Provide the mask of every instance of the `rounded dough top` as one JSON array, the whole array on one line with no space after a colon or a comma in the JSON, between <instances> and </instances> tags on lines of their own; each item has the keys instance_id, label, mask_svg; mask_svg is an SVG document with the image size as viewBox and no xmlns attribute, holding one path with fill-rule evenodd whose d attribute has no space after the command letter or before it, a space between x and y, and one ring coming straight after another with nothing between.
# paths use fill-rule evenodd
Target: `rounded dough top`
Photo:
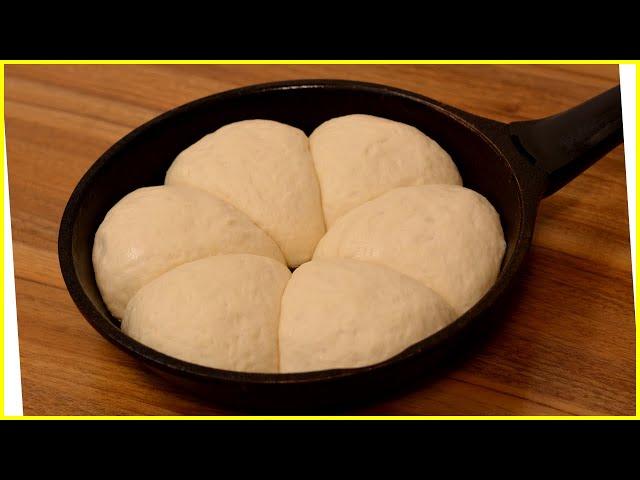
<instances>
[{"instance_id":1,"label":"rounded dough top","mask_svg":"<svg viewBox=\"0 0 640 480\"><path fill-rule=\"evenodd\" d=\"M318 241L325 231L318 183L309 148L308 138L301 130L281 123L265 120L247 120L227 125L206 136L179 154L166 174L165 184L182 184L200 188L223 199L245 213L274 239L282 251L289 265L296 266L309 260Z\"/></svg>"},{"instance_id":2,"label":"rounded dough top","mask_svg":"<svg viewBox=\"0 0 640 480\"><path fill-rule=\"evenodd\" d=\"M328 228L341 216L352 209L397 187L427 184L463 184L457 168L448 154L438 144L415 127L375 116L356 114L331 119L317 127L310 137L311 150L321 189L325 221Z\"/></svg>"},{"instance_id":3,"label":"rounded dough top","mask_svg":"<svg viewBox=\"0 0 640 480\"><path fill-rule=\"evenodd\" d=\"M115 317L121 318L129 300L140 288L161 274L181 264L212 255L224 253L249 253L266 256L284 263L284 259L276 243L244 214L225 202L201 190L179 186L157 186L139 189L125 196L106 215L96 234L93 249L93 263L97 284L107 307Z\"/></svg>"},{"instance_id":4,"label":"rounded dough top","mask_svg":"<svg viewBox=\"0 0 640 480\"><path fill-rule=\"evenodd\" d=\"M280 326L280 372L298 372L340 368L362 367L384 361L439 330L454 320L454 311L435 292L413 279L384 266L347 259L319 259L305 264L294 272L283 296Z\"/></svg>"},{"instance_id":5,"label":"rounded dough top","mask_svg":"<svg viewBox=\"0 0 640 480\"><path fill-rule=\"evenodd\" d=\"M499 216L491 204L481 195L464 187L448 185L428 185L396 189L351 211L339 219L318 244L313 258L339 257L370 261L388 266L421 282L439 294L461 315L471 307L486 293L496 280L506 246Z\"/></svg>"},{"instance_id":6,"label":"rounded dough top","mask_svg":"<svg viewBox=\"0 0 640 480\"><path fill-rule=\"evenodd\" d=\"M272 373L278 371L278 331L281 297L291 273L284 265L269 258L246 254L212 256L183 265L164 274L142 288L129 303L122 324L122 330L137 341L166 354L193 363L209 367L238 371Z\"/></svg>"}]
</instances>

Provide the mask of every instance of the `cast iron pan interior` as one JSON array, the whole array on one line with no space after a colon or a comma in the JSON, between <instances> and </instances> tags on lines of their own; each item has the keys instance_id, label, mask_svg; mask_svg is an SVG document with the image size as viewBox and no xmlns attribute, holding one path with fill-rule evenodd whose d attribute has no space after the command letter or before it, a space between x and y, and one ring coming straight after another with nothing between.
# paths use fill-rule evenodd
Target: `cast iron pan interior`
<instances>
[{"instance_id":1,"label":"cast iron pan interior","mask_svg":"<svg viewBox=\"0 0 640 480\"><path fill-rule=\"evenodd\" d=\"M215 400L236 408L264 411L314 411L322 407L346 404L358 400L374 398L413 379L442 361L442 356L467 339L480 335L482 325L490 320L522 262L531 240L537 206L541 198L570 180L622 140L619 88L614 89L558 117L508 125L475 116L412 93L380 85L334 80L304 80L251 86L210 96L184 105L154 119L130 133L101 156L80 181L70 198L62 218L59 235L59 256L62 272L71 296L84 316L104 337L168 378L205 393ZM126 194L140 187L162 184L166 171L178 153L207 134L228 123L248 119L270 119L295 126L309 134L321 123L331 118L352 113L376 115L413 125L434 139L452 156L466 185L487 197L500 214L508 246L500 275L495 285L478 304L448 327L384 362L370 367L294 374L248 374L203 367L172 358L149 348L124 335L119 328L119 322L108 313L96 285L91 258L94 235L108 210ZM573 143L565 141L573 135Z\"/></svg>"}]
</instances>

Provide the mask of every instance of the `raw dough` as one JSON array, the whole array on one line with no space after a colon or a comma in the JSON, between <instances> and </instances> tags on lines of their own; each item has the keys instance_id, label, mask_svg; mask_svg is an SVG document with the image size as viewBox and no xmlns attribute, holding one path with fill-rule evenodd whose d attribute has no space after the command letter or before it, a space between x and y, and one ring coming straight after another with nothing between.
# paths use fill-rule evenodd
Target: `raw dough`
<instances>
[{"instance_id":1,"label":"raw dough","mask_svg":"<svg viewBox=\"0 0 640 480\"><path fill-rule=\"evenodd\" d=\"M309 260L318 241L325 231L320 196L320 191L309 148L308 138L301 130L281 123L265 120L248 120L227 125L210 134L180 153L166 174L165 183L189 185L203 189L230 203L245 213L274 239L281 249L289 265L296 266Z\"/></svg>"},{"instance_id":2,"label":"raw dough","mask_svg":"<svg viewBox=\"0 0 640 480\"><path fill-rule=\"evenodd\" d=\"M454 320L455 314L442 298L416 280L383 266L349 259L321 259L306 263L295 271L284 293L280 325L280 372L297 372L339 368L361 367L384 361L439 330Z\"/></svg>"},{"instance_id":3,"label":"raw dough","mask_svg":"<svg viewBox=\"0 0 640 480\"><path fill-rule=\"evenodd\" d=\"M461 315L478 301L494 283L497 277L506 246L499 216L491 204L481 195L464 187L448 185L429 185L398 188L351 211L339 219L318 244L313 258L340 257L371 261L385 265L418 280L439 294Z\"/></svg>"},{"instance_id":4,"label":"raw dough","mask_svg":"<svg viewBox=\"0 0 640 480\"><path fill-rule=\"evenodd\" d=\"M223 253L250 253L267 256L284 263L284 259L277 245L243 213L215 197L197 189L179 186L157 186L138 189L124 197L109 211L96 233L93 250L93 262L97 284L107 307L115 317L121 318L128 301L141 287L161 274L181 264L212 255Z\"/></svg>"},{"instance_id":5,"label":"raw dough","mask_svg":"<svg viewBox=\"0 0 640 480\"><path fill-rule=\"evenodd\" d=\"M433 140L412 126L374 116L355 114L332 119L317 127L310 137L311 150L321 189L325 221L328 228L343 214L367 201L375 198L396 187L429 184L463 184L458 171L450 156Z\"/></svg>"},{"instance_id":6,"label":"raw dough","mask_svg":"<svg viewBox=\"0 0 640 480\"><path fill-rule=\"evenodd\" d=\"M244 254L212 256L180 266L162 275L142 288L129 303L122 324L123 331L136 340L156 350L183 360L205 366L228 370L266 373L278 371L278 326L282 293L291 274L283 264L266 257Z\"/></svg>"}]
</instances>

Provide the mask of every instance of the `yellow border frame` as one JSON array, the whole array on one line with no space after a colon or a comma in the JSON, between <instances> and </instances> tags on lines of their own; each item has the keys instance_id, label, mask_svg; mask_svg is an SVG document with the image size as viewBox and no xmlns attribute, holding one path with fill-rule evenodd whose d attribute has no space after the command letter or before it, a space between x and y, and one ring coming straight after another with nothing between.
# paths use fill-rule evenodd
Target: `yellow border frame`
<instances>
[{"instance_id":1,"label":"yellow border frame","mask_svg":"<svg viewBox=\"0 0 640 480\"><path fill-rule=\"evenodd\" d=\"M0 206L2 209L3 227L0 236L0 245L2 248L2 254L0 258L1 273L0 284L2 291L2 311L0 314L0 402L0 418L4 418L4 326L4 300L5 296L4 275L5 270L4 259L4 216L5 212L4 205L4 166L5 162L4 155L4 140L5 136L4 117L4 64L0 64L0 93L1 97L0 104L0 133L2 134L3 142L2 148L0 148L0 171L3 183L2 192L0 195Z\"/></svg>"},{"instance_id":2,"label":"yellow border frame","mask_svg":"<svg viewBox=\"0 0 640 480\"><path fill-rule=\"evenodd\" d=\"M0 62L0 130L4 139L5 130L4 113L4 65L20 64L52 65L73 64L223 64L232 65L255 64L261 65L304 64L314 65L328 64L345 65L388 64L392 65L413 64L516 64L520 65L535 64L636 64L636 163L640 157L638 143L640 136L640 123L638 119L640 111L640 89L638 78L640 67L640 60L8 60ZM638 287L634 285L636 365L636 403L635 416L39 416L5 417L4 412L4 308L0 315L0 383L0 419L15 420L27 420L42 419L53 420L68 419L79 420L86 419L113 420L152 420L156 419L171 420L181 419L188 420L276 420L280 419L295 420L310 420L334 419L341 420L396 420L512 420L516 419L535 420L549 419L558 420L577 420L582 419L599 420L608 419L617 420L640 419L640 408L638 404L638 398L640 375L638 359L640 355L638 325ZM3 294L2 303L4 307L4 254L0 260L2 275L0 282ZM640 204L638 197L638 179L640 172L636 168L636 215ZM4 176L4 145L0 154L0 173ZM4 220L4 187L0 199ZM0 236L0 245L4 251L4 228ZM636 242L638 238L638 224L636 220ZM638 244L636 243L636 260L638 257Z\"/></svg>"},{"instance_id":3,"label":"yellow border frame","mask_svg":"<svg viewBox=\"0 0 640 480\"><path fill-rule=\"evenodd\" d=\"M541 64L639 64L639 60L503 60L382 60L279 60L272 60L12 60L0 61L3 64L29 64L46 65L69 64L201 64L205 65L210 64L242 65L247 64L266 65L264 64L284 65L291 64L324 65L328 64L345 65L387 64L392 65L417 64L518 64L522 65Z\"/></svg>"}]
</instances>

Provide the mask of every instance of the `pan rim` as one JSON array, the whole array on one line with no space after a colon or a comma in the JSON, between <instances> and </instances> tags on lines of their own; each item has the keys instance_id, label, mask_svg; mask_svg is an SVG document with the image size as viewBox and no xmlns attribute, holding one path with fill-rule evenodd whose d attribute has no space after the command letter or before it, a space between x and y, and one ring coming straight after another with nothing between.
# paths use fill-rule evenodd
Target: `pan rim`
<instances>
[{"instance_id":1,"label":"pan rim","mask_svg":"<svg viewBox=\"0 0 640 480\"><path fill-rule=\"evenodd\" d=\"M226 382L241 384L312 384L346 379L393 367L434 349L463 329L492 306L510 283L511 278L518 270L531 241L532 227L527 228L524 196L516 170L498 146L475 125L459 114L464 112L416 93L376 83L333 79L304 79L256 84L238 88L203 97L181 105L155 117L136 128L116 142L99 157L82 177L72 192L66 205L61 219L58 238L58 257L63 278L72 299L86 320L106 339L131 355L162 371L209 383ZM264 92L294 89L327 88L331 87L390 94L403 97L444 114L482 138L486 143L513 173L516 182L520 216L520 221L512 255L508 262L504 263L494 284L474 306L446 327L382 362L362 367L294 373L264 373L242 372L212 368L180 360L146 346L129 337L95 308L80 283L72 255L72 243L74 223L78 215L81 202L94 179L115 154L126 148L128 144L148 130L181 114L206 103Z\"/></svg>"}]
</instances>

